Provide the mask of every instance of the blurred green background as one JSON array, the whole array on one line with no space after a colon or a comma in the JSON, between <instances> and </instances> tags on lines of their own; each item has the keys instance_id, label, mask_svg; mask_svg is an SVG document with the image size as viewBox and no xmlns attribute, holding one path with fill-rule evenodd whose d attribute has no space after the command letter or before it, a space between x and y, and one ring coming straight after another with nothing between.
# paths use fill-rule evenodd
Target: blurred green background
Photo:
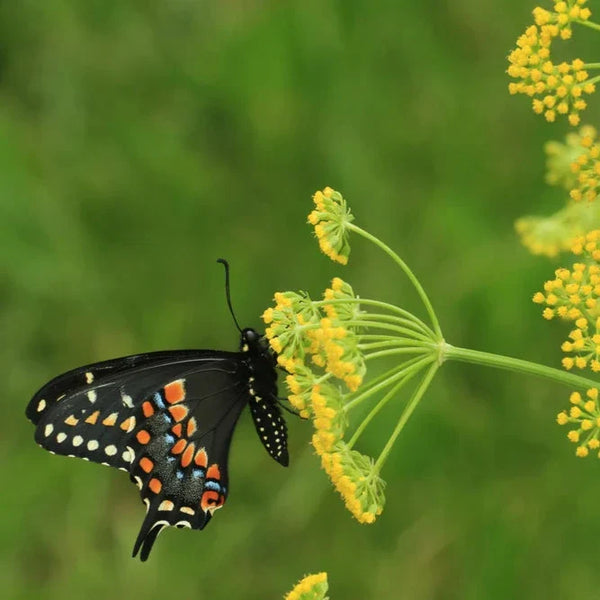
<instances>
[{"instance_id":1,"label":"blurred green background","mask_svg":"<svg viewBox=\"0 0 600 600\"><path fill-rule=\"evenodd\" d=\"M448 342L559 366L563 327L545 323L530 299L558 264L526 254L513 233L513 220L526 213L551 213L564 203L563 193L543 187L543 141L564 135L565 124L548 125L532 113L526 99L508 97L505 56L531 19L532 3L356 1L267 2L10 0L0 4L0 361L4 386L0 424L0 593L3 598L203 598L278 599L305 573L327 570L331 599L597 599L600 580L598 562L600 471L595 459L579 460L553 418L567 403L569 389L527 377L447 363L395 447L383 473L388 482L386 510L374 526L358 525L346 512L309 447L310 424L289 417L291 466L281 469L262 449L246 413L234 437L230 468L232 494L205 532L167 530L146 565L128 558L145 510L126 474L46 453L37 447L23 411L32 393L50 377L80 364L136 352L183 347L237 348L237 334L225 305L220 255L231 260L234 305L242 324L261 328L259 317L276 290L305 289L317 296L335 274L350 280L358 294L392 301L423 314L411 289L386 257L355 238L349 267L338 267L321 255L305 221L313 191L328 184L345 193L359 224L393 245L412 267L432 297ZM367 430L362 449L375 453L383 446L397 411L393 407ZM566 54L593 59L593 34L578 30ZM598 110L590 108L585 122L597 120Z\"/></svg>"}]
</instances>

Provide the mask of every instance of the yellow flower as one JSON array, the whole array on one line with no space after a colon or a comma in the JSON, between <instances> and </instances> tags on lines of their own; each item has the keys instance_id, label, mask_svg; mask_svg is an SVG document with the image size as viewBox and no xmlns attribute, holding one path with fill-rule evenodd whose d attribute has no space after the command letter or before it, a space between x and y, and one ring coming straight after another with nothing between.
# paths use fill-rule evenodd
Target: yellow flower
<instances>
[{"instance_id":1,"label":"yellow flower","mask_svg":"<svg viewBox=\"0 0 600 600\"><path fill-rule=\"evenodd\" d=\"M385 502L384 493L385 483L374 469L373 459L349 448L345 442L337 442L331 452L321 454L322 466L329 476L334 486L341 496L347 508L360 523L372 524L382 512Z\"/></svg>"},{"instance_id":2,"label":"yellow flower","mask_svg":"<svg viewBox=\"0 0 600 600\"><path fill-rule=\"evenodd\" d=\"M347 424L346 414L343 410L343 396L337 387L325 382L314 384L310 398L310 403L315 431L312 442L318 456L330 451L335 443L342 440Z\"/></svg>"},{"instance_id":3,"label":"yellow flower","mask_svg":"<svg viewBox=\"0 0 600 600\"><path fill-rule=\"evenodd\" d=\"M551 46L555 38L569 39L572 33L571 26L572 21L583 21L588 19L591 13L588 8L581 8L586 0L569 0L568 2L558 1L554 3L554 11L548 11L538 7L533 12L535 24L528 27L523 35L518 38L516 48L508 55L509 67L506 73L515 80L509 84L509 93L514 94L524 94L534 99L532 105L534 112L544 115L547 121L554 122L559 115L566 115L570 124L576 127L580 121L579 113L586 108L587 104L583 98L583 94L592 94L595 90L595 84L589 81L584 62L579 59L558 64L553 63L551 59Z\"/></svg>"},{"instance_id":4,"label":"yellow flower","mask_svg":"<svg viewBox=\"0 0 600 600\"><path fill-rule=\"evenodd\" d=\"M328 588L327 573L322 572L317 574L307 575L300 581L296 585L286 596L284 600L327 600L326 595Z\"/></svg>"},{"instance_id":5,"label":"yellow flower","mask_svg":"<svg viewBox=\"0 0 600 600\"><path fill-rule=\"evenodd\" d=\"M547 305L543 312L546 318L556 315L567 321L572 321L576 327L569 332L569 339L564 341L561 348L564 352L571 355L564 358L562 364L566 369L590 367L593 372L600 372L600 304L598 300L600 296L600 230L595 230L583 236L576 238L572 246L572 252L581 258L581 262L574 263L571 269L561 268L555 271L555 279L547 281L544 285L544 291L536 293L533 298L534 302Z\"/></svg>"},{"instance_id":6,"label":"yellow flower","mask_svg":"<svg viewBox=\"0 0 600 600\"><path fill-rule=\"evenodd\" d=\"M600 407L598 403L598 388L589 388L586 393L584 399L579 392L573 392L570 396L570 402L572 405L569 411L561 411L556 418L559 425L574 424L579 427L576 429L571 429L567 434L567 438L573 443L579 444L576 450L577 457L583 457L588 456L590 450L598 450L600 447Z\"/></svg>"},{"instance_id":7,"label":"yellow flower","mask_svg":"<svg viewBox=\"0 0 600 600\"><path fill-rule=\"evenodd\" d=\"M324 313L331 319L351 322L360 318L361 312L360 307L351 285L336 276L331 283L331 287L326 289L323 295L325 301L331 301L323 305Z\"/></svg>"},{"instance_id":8,"label":"yellow flower","mask_svg":"<svg viewBox=\"0 0 600 600\"><path fill-rule=\"evenodd\" d=\"M576 185L577 180L574 171L575 169L574 164L596 138L596 132L595 128L589 125L584 125L576 132L571 130L566 134L564 143L554 140L549 141L545 144L544 149L547 157L546 162L546 182L551 185L559 185L569 191Z\"/></svg>"},{"instance_id":9,"label":"yellow flower","mask_svg":"<svg viewBox=\"0 0 600 600\"><path fill-rule=\"evenodd\" d=\"M571 170L576 176L576 181L570 193L571 198L576 201L585 200L592 201L596 199L600 185L600 144L594 142L596 137L596 133L594 129L590 127L587 135L581 137L580 142L580 154L575 158L571 164Z\"/></svg>"},{"instance_id":10,"label":"yellow flower","mask_svg":"<svg viewBox=\"0 0 600 600\"><path fill-rule=\"evenodd\" d=\"M566 206L550 216L528 216L522 217L516 221L515 228L523 245L534 255L542 255L553 257L562 252L570 250L575 240L587 231L600 227L600 203L582 203L570 201Z\"/></svg>"},{"instance_id":11,"label":"yellow flower","mask_svg":"<svg viewBox=\"0 0 600 600\"><path fill-rule=\"evenodd\" d=\"M355 219L346 204L345 200L341 194L327 186L323 191L317 191L313 197L316 208L308 215L308 222L313 225L321 250L331 259L342 264L347 264L350 248L348 238L347 225Z\"/></svg>"},{"instance_id":12,"label":"yellow flower","mask_svg":"<svg viewBox=\"0 0 600 600\"><path fill-rule=\"evenodd\" d=\"M552 32L554 36L558 35L563 39L570 39L572 34L571 25L572 21L586 21L591 15L591 11L587 8L581 8L588 0L554 0L554 11L549 11L537 6L533 11L533 15L537 26L543 27L548 25L553 26Z\"/></svg>"}]
</instances>

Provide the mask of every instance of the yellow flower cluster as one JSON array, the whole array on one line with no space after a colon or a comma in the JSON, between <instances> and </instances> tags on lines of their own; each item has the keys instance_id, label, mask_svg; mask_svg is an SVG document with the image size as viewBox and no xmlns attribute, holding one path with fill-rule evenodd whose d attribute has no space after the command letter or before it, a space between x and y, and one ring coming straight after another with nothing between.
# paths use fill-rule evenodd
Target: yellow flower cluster
<instances>
[{"instance_id":1,"label":"yellow flower cluster","mask_svg":"<svg viewBox=\"0 0 600 600\"><path fill-rule=\"evenodd\" d=\"M573 354L562 359L563 367L569 370L574 367L582 369L589 366L594 373L600 371L600 304L598 300L600 296L600 230L596 230L577 238L572 247L572 253L582 257L583 262L574 263L572 269L560 268L555 271L555 279L547 281L544 285L544 291L534 294L533 301L540 304L546 304L542 315L548 320L556 316L575 323L575 328L569 334L569 339L562 344L561 349L566 353Z\"/></svg>"},{"instance_id":2,"label":"yellow flower cluster","mask_svg":"<svg viewBox=\"0 0 600 600\"><path fill-rule=\"evenodd\" d=\"M285 597L284 600L327 600L326 595L328 588L327 573L322 572L317 574L313 574L306 576L300 581L296 585Z\"/></svg>"},{"instance_id":3,"label":"yellow flower cluster","mask_svg":"<svg viewBox=\"0 0 600 600\"><path fill-rule=\"evenodd\" d=\"M366 370L364 358L358 348L358 340L354 331L341 325L342 321L333 321L327 317L320 320L320 327L306 331L308 337L312 341L311 348L315 349L312 356L312 360L314 364L324 369L339 379L343 380L351 391L356 391L361 384Z\"/></svg>"},{"instance_id":4,"label":"yellow flower cluster","mask_svg":"<svg viewBox=\"0 0 600 600\"><path fill-rule=\"evenodd\" d=\"M345 406L347 395L335 382L335 378L342 381L350 392L356 391L361 384L366 372L365 360L358 346L359 338L357 332L361 314L359 303L351 286L339 278L334 278L330 287L324 292L324 301L312 302L307 295L288 292L274 294L276 305L262 313L267 326L266 334L272 348L278 354L278 361L288 372L286 382L290 393L289 400L303 418L311 418L315 429L312 440L315 451L321 458L322 465L350 511L361 523L372 523L383 508L383 482L374 471L372 459L349 448L343 439L347 426Z\"/></svg>"},{"instance_id":5,"label":"yellow flower cluster","mask_svg":"<svg viewBox=\"0 0 600 600\"><path fill-rule=\"evenodd\" d=\"M268 326L265 332L271 346L278 356L278 363L290 373L294 373L299 365L305 365L306 356L311 356L312 363L345 382L351 391L355 391L361 384L366 371L365 361L358 347L358 340L353 322L339 317L346 317L351 313L357 315L361 313L351 286L337 277L332 283L332 289L337 295L335 299L335 309L340 315L336 318L326 317L327 305L319 306L312 302L308 296L291 292L275 293L276 307L267 309L263 314L263 319ZM291 390L294 395L298 397L298 393Z\"/></svg>"},{"instance_id":6,"label":"yellow flower cluster","mask_svg":"<svg viewBox=\"0 0 600 600\"><path fill-rule=\"evenodd\" d=\"M551 185L561 186L565 189L569 191L575 187L577 182L575 172L577 169L576 162L585 151L586 146L590 145L596 137L596 132L595 128L589 125L584 125L577 131L570 131L566 134L564 143L554 140L549 141L545 144L544 149L547 157L546 164L546 182Z\"/></svg>"},{"instance_id":7,"label":"yellow flower cluster","mask_svg":"<svg viewBox=\"0 0 600 600\"><path fill-rule=\"evenodd\" d=\"M307 352L311 351L310 343L306 337L307 328L318 324L321 317L319 310L315 307L307 294L303 295L288 291L283 293L278 291L274 296L276 305L265 310L262 316L263 320L268 326L265 331L265 335L269 339L270 345L277 354L278 364L292 374L297 365L302 363Z\"/></svg>"},{"instance_id":8,"label":"yellow flower cluster","mask_svg":"<svg viewBox=\"0 0 600 600\"><path fill-rule=\"evenodd\" d=\"M353 290L351 286L338 277L334 277L331 283L331 288L327 288L323 295L324 299L328 302L322 307L328 318L336 320L347 321L354 321L360 317L360 307L358 302L351 302L356 298Z\"/></svg>"},{"instance_id":9,"label":"yellow flower cluster","mask_svg":"<svg viewBox=\"0 0 600 600\"><path fill-rule=\"evenodd\" d=\"M553 63L551 59L551 44L557 36L567 40L571 35L571 21L586 21L591 14L589 9L580 7L586 0L573 0L569 2L555 2L555 12L547 11L538 7L533 12L536 24L528 27L523 35L518 38L516 48L508 55L509 67L507 71L510 77L517 80L509 84L509 93L514 94L524 94L533 98L532 108L538 114L544 114L547 121L554 122L558 115L568 115L569 124L576 126L580 121L579 113L586 108L587 104L582 96L595 92L595 83L587 81L588 77L584 62L579 59L558 64Z\"/></svg>"},{"instance_id":10,"label":"yellow flower cluster","mask_svg":"<svg viewBox=\"0 0 600 600\"><path fill-rule=\"evenodd\" d=\"M373 462L371 458L349 448L344 442L340 441L333 446L332 451L316 452L321 456L322 465L332 482L344 501L346 507L360 523L372 524L381 513L385 502L384 493L385 484L375 471Z\"/></svg>"},{"instance_id":11,"label":"yellow flower cluster","mask_svg":"<svg viewBox=\"0 0 600 600\"><path fill-rule=\"evenodd\" d=\"M578 20L583 21L588 20L591 15L589 8L583 8L583 5L587 3L587 0L554 0L554 11L549 11L537 6L533 11L533 14L536 25L543 27L553 27L552 32L554 36L559 35L563 40L570 39L572 34L571 23Z\"/></svg>"},{"instance_id":12,"label":"yellow flower cluster","mask_svg":"<svg viewBox=\"0 0 600 600\"><path fill-rule=\"evenodd\" d=\"M580 457L588 456L590 450L598 450L600 447L600 408L598 402L598 388L589 388L586 393L586 399L583 398L579 392L573 392L570 396L570 401L572 405L569 411L562 411L557 416L557 421L559 425L565 425L571 423L578 425L578 429L572 429L568 432L567 436L570 441L577 444L576 455ZM597 456L600 458L600 451Z\"/></svg>"},{"instance_id":13,"label":"yellow flower cluster","mask_svg":"<svg viewBox=\"0 0 600 600\"><path fill-rule=\"evenodd\" d=\"M311 405L315 430L312 440L313 446L319 456L331 451L334 445L342 440L347 424L346 414L343 410L343 398L336 386L325 383L315 383L312 388L311 397Z\"/></svg>"},{"instance_id":14,"label":"yellow flower cluster","mask_svg":"<svg viewBox=\"0 0 600 600\"><path fill-rule=\"evenodd\" d=\"M533 254L553 257L561 252L570 251L574 241L584 233L600 226L600 203L581 203L570 201L566 206L550 216L525 216L518 219L514 225L523 245Z\"/></svg>"},{"instance_id":15,"label":"yellow flower cluster","mask_svg":"<svg viewBox=\"0 0 600 600\"><path fill-rule=\"evenodd\" d=\"M286 383L289 390L288 400L299 413L302 418L309 418L313 415L312 406L310 402L314 380L314 376L310 369L306 367L301 363L294 364L294 371L286 376Z\"/></svg>"},{"instance_id":16,"label":"yellow flower cluster","mask_svg":"<svg viewBox=\"0 0 600 600\"><path fill-rule=\"evenodd\" d=\"M570 193L571 198L576 201L584 200L592 201L596 199L600 185L600 144L595 143L596 133L594 128L588 127L585 135L581 135L580 146L583 150L571 164L571 170L577 176L575 185Z\"/></svg>"},{"instance_id":17,"label":"yellow flower cluster","mask_svg":"<svg viewBox=\"0 0 600 600\"><path fill-rule=\"evenodd\" d=\"M342 264L347 264L350 251L350 247L348 239L347 225L352 222L354 218L347 206L345 200L341 194L329 187L317 192L312 196L316 207L308 216L308 221L314 228L321 250L331 259Z\"/></svg>"}]
</instances>

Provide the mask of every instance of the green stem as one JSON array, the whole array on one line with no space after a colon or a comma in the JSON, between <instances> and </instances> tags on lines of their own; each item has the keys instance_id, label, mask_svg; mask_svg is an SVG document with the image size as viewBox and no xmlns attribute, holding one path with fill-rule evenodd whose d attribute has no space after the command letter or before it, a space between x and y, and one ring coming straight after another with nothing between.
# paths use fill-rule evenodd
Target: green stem
<instances>
[{"instance_id":1,"label":"green stem","mask_svg":"<svg viewBox=\"0 0 600 600\"><path fill-rule=\"evenodd\" d=\"M396 348L387 350L383 350L365 355L365 360L371 360L376 358L380 358L386 356L390 356L406 354L412 354L416 353L421 354L432 354L432 349L422 346L413 346L409 347ZM437 353L433 355L437 357Z\"/></svg>"},{"instance_id":2,"label":"green stem","mask_svg":"<svg viewBox=\"0 0 600 600\"><path fill-rule=\"evenodd\" d=\"M583 66L584 69L595 69L600 68L600 63L585 63Z\"/></svg>"},{"instance_id":3,"label":"green stem","mask_svg":"<svg viewBox=\"0 0 600 600\"><path fill-rule=\"evenodd\" d=\"M367 306L372 306L400 314L422 331L422 333L430 337L434 337L433 331L417 317L408 311L392 304L376 300L359 298L349 298L347 299L340 299L313 301L313 306L321 306L331 304L337 304L354 303Z\"/></svg>"},{"instance_id":4,"label":"green stem","mask_svg":"<svg viewBox=\"0 0 600 600\"><path fill-rule=\"evenodd\" d=\"M415 288L425 307L430 319L437 337L441 340L443 337L438 320L431 303L421 284L408 266L392 249L380 240L368 232L357 226L351 223L347 223L346 228L364 237L376 245L392 258L396 263L404 272Z\"/></svg>"},{"instance_id":5,"label":"green stem","mask_svg":"<svg viewBox=\"0 0 600 600\"><path fill-rule=\"evenodd\" d=\"M433 362L405 408L393 432L374 465L373 472L379 473L384 463L396 440L426 391L440 365L434 357L430 357Z\"/></svg>"},{"instance_id":6,"label":"green stem","mask_svg":"<svg viewBox=\"0 0 600 600\"><path fill-rule=\"evenodd\" d=\"M446 359L483 365L506 370L539 376L578 389L586 389L592 387L598 387L599 382L566 371L519 359L500 355L452 346L445 343L442 348L441 362Z\"/></svg>"},{"instance_id":7,"label":"green stem","mask_svg":"<svg viewBox=\"0 0 600 600\"><path fill-rule=\"evenodd\" d=\"M433 332L428 335L416 329L410 321L391 315L387 315L368 313L364 313L363 318L370 321L380 322L394 324L407 327L408 328L404 330L413 337L417 337L424 341L434 341L435 339Z\"/></svg>"},{"instance_id":8,"label":"green stem","mask_svg":"<svg viewBox=\"0 0 600 600\"><path fill-rule=\"evenodd\" d=\"M348 326L355 327L373 328L392 331L402 334L406 334L410 333L413 337L418 335L425 341L433 341L431 337L425 336L403 327L381 321L379 321L356 319L358 320L347 321L344 323Z\"/></svg>"},{"instance_id":9,"label":"green stem","mask_svg":"<svg viewBox=\"0 0 600 600\"><path fill-rule=\"evenodd\" d=\"M365 352L385 348L403 348L409 346L414 348L414 340L410 340L397 338L391 338L387 337L387 340L379 341L375 341L367 343L359 343L358 348L361 352ZM418 348L422 348L419 345Z\"/></svg>"},{"instance_id":10,"label":"green stem","mask_svg":"<svg viewBox=\"0 0 600 600\"><path fill-rule=\"evenodd\" d=\"M576 19L572 21L574 22L584 26L600 31L600 25L596 23L585 20L582 20Z\"/></svg>"},{"instance_id":11,"label":"green stem","mask_svg":"<svg viewBox=\"0 0 600 600\"><path fill-rule=\"evenodd\" d=\"M418 359L420 360L409 367L403 370L401 378L379 401L361 422L348 443L350 450L354 445L364 430L370 422L385 405L392 398L397 394L399 390L429 362L429 359Z\"/></svg>"},{"instance_id":12,"label":"green stem","mask_svg":"<svg viewBox=\"0 0 600 600\"><path fill-rule=\"evenodd\" d=\"M396 366L360 388L360 393L345 404L344 409L346 413L376 393L392 384L402 377L411 369L413 365L423 360L422 356L416 356L402 363L400 367Z\"/></svg>"}]
</instances>

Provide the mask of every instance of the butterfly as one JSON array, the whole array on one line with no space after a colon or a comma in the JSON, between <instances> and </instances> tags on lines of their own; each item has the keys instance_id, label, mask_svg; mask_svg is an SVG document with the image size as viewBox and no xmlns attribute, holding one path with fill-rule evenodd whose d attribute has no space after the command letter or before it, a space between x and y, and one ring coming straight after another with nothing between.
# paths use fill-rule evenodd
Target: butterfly
<instances>
[{"instance_id":1,"label":"butterfly","mask_svg":"<svg viewBox=\"0 0 600 600\"><path fill-rule=\"evenodd\" d=\"M168 526L204 529L216 510L223 506L228 494L228 454L235 426L244 407L248 405L260 440L271 457L283 466L288 466L287 427L280 410L277 392L277 358L265 339L254 328L241 329L240 351L236 352L205 350L160 351L123 357L87 365L67 372L51 380L34 395L26 410L27 417L36 426L35 442L52 453L76 457L127 471L139 490L147 511L133 549L133 557L139 553L141 561L146 560L159 533ZM229 291L229 272L227 262L219 259L226 267L227 300L232 313Z\"/></svg>"}]
</instances>

